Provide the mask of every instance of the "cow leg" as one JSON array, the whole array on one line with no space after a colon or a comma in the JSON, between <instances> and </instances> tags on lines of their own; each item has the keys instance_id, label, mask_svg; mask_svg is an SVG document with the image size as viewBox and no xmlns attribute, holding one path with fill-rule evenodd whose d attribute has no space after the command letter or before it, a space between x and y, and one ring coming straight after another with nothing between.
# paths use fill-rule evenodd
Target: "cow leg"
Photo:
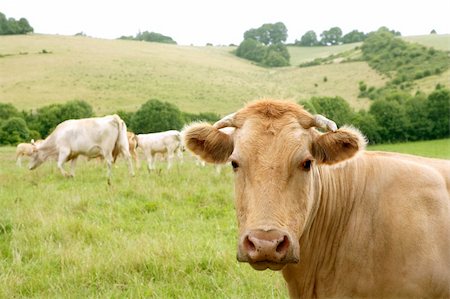
<instances>
[{"instance_id":1,"label":"cow leg","mask_svg":"<svg viewBox=\"0 0 450 299\"><path fill-rule=\"evenodd\" d=\"M16 157L16 162L17 166L21 167L22 165L21 161L22 157L21 153L20 155L19 153Z\"/></svg>"},{"instance_id":2,"label":"cow leg","mask_svg":"<svg viewBox=\"0 0 450 299\"><path fill-rule=\"evenodd\" d=\"M108 185L111 185L111 178L112 170L113 158L111 153L107 154L104 154L104 158L106 162L107 166L107 179Z\"/></svg>"},{"instance_id":3,"label":"cow leg","mask_svg":"<svg viewBox=\"0 0 450 299\"><path fill-rule=\"evenodd\" d=\"M131 176L135 176L135 175L132 162L131 159L130 153L127 150L123 149L122 148L121 152L123 156L124 156L127 161L128 165L129 173Z\"/></svg>"},{"instance_id":4,"label":"cow leg","mask_svg":"<svg viewBox=\"0 0 450 299\"><path fill-rule=\"evenodd\" d=\"M68 177L71 175L67 172L66 171L63 166L64 164L67 160L70 154L70 150L68 149L60 149L60 151L58 157L57 166L60 170L63 176Z\"/></svg>"},{"instance_id":5,"label":"cow leg","mask_svg":"<svg viewBox=\"0 0 450 299\"><path fill-rule=\"evenodd\" d=\"M155 154L149 153L146 158L147 158L148 170L151 171L155 169L155 158L157 158L153 155Z\"/></svg>"},{"instance_id":6,"label":"cow leg","mask_svg":"<svg viewBox=\"0 0 450 299\"><path fill-rule=\"evenodd\" d=\"M136 165L136 169L137 167L139 170L140 166L140 162L138 154L136 150L133 150L131 153L132 156L135 161Z\"/></svg>"},{"instance_id":7,"label":"cow leg","mask_svg":"<svg viewBox=\"0 0 450 299\"><path fill-rule=\"evenodd\" d=\"M170 169L172 165L172 161L174 157L174 153L173 152L169 152L168 154L167 161L168 165L167 163L167 169Z\"/></svg>"},{"instance_id":8,"label":"cow leg","mask_svg":"<svg viewBox=\"0 0 450 299\"><path fill-rule=\"evenodd\" d=\"M185 162L184 161L183 152L180 147L179 149L178 147L177 152L177 156L181 163Z\"/></svg>"},{"instance_id":9,"label":"cow leg","mask_svg":"<svg viewBox=\"0 0 450 299\"><path fill-rule=\"evenodd\" d=\"M77 158L75 158L71 160L70 175L72 177L76 176L75 175L75 168L77 160Z\"/></svg>"}]
</instances>

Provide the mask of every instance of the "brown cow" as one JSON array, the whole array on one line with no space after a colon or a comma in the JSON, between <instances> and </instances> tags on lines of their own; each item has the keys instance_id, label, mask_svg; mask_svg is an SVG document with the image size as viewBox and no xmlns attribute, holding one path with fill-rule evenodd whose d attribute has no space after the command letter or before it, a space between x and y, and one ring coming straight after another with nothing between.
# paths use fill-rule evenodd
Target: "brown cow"
<instances>
[{"instance_id":1,"label":"brown cow","mask_svg":"<svg viewBox=\"0 0 450 299\"><path fill-rule=\"evenodd\" d=\"M138 142L136 136L133 132L127 131L127 137L129 146L129 150L130 154L133 158L135 161L137 169L138 168L139 168L140 161L139 163L139 157L137 152ZM120 153L120 149L119 147L115 147L112 154L113 156L113 163L115 163Z\"/></svg>"},{"instance_id":2,"label":"brown cow","mask_svg":"<svg viewBox=\"0 0 450 299\"><path fill-rule=\"evenodd\" d=\"M237 258L258 270L282 270L291 298L347 298L351 297L382 298L450 298L450 161L424 158L401 154L364 151L366 140L358 130L348 127L337 129L335 123L319 115L313 116L298 105L285 101L264 100L255 102L218 122L214 126L204 123L193 124L183 131L186 147L207 161L216 163L230 160L235 173L235 196L239 233ZM236 127L235 133L231 136L218 131L223 127ZM322 133L314 127L326 128L329 132Z\"/></svg>"}]
</instances>

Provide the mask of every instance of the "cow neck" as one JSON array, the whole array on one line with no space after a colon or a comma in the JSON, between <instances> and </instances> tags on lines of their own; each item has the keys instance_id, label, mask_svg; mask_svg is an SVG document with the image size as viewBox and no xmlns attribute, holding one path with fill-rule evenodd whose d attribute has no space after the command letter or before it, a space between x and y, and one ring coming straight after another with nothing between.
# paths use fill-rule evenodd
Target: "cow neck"
<instances>
[{"instance_id":1,"label":"cow neck","mask_svg":"<svg viewBox=\"0 0 450 299\"><path fill-rule=\"evenodd\" d=\"M335 275L336 265L338 261L339 248L348 226L349 221L355 207L361 199L361 190L358 190L359 186L364 186L365 176L358 176L359 163L354 159L335 166L319 166L313 174L314 178L313 189L314 204L311 215L312 219L309 226L300 239L300 262L299 267L302 279L300 285L302 289L301 294L310 294L310 297L314 297L317 290L320 286L322 282L332 282Z\"/></svg>"},{"instance_id":2,"label":"cow neck","mask_svg":"<svg viewBox=\"0 0 450 299\"><path fill-rule=\"evenodd\" d=\"M58 151L55 142L55 138L54 134L52 134L49 136L42 142L38 145L38 149L42 152L44 160L45 160L50 157L54 156L58 154Z\"/></svg>"}]
</instances>

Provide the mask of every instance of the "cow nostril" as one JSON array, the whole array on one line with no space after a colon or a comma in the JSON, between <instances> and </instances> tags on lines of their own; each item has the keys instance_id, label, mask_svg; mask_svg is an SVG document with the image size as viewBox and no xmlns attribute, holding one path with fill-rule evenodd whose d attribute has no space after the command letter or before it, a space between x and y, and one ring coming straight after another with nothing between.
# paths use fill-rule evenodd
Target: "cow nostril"
<instances>
[{"instance_id":1,"label":"cow nostril","mask_svg":"<svg viewBox=\"0 0 450 299\"><path fill-rule=\"evenodd\" d=\"M276 248L276 252L281 253L285 253L287 252L290 245L290 242L287 236L284 236L282 241L279 242Z\"/></svg>"},{"instance_id":2,"label":"cow nostril","mask_svg":"<svg viewBox=\"0 0 450 299\"><path fill-rule=\"evenodd\" d=\"M248 236L247 236L244 241L244 244L243 244L246 251L250 252L256 250L256 248L254 244L249 238Z\"/></svg>"}]
</instances>

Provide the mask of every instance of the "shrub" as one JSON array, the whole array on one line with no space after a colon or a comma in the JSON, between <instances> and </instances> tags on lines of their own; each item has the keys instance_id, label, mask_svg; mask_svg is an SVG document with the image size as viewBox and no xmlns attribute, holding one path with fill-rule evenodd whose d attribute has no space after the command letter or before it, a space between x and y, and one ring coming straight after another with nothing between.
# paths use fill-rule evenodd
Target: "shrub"
<instances>
[{"instance_id":1,"label":"shrub","mask_svg":"<svg viewBox=\"0 0 450 299\"><path fill-rule=\"evenodd\" d=\"M28 141L30 137L30 133L26 123L24 119L19 117L12 117L5 121L4 121L0 129L0 144L7 144L14 145L20 142Z\"/></svg>"},{"instance_id":2,"label":"shrub","mask_svg":"<svg viewBox=\"0 0 450 299\"><path fill-rule=\"evenodd\" d=\"M183 125L182 113L176 106L170 103L160 101L156 99L152 99L143 104L137 112L133 116L131 120L131 129L136 133L148 133L165 131L173 129L180 130Z\"/></svg>"}]
</instances>

